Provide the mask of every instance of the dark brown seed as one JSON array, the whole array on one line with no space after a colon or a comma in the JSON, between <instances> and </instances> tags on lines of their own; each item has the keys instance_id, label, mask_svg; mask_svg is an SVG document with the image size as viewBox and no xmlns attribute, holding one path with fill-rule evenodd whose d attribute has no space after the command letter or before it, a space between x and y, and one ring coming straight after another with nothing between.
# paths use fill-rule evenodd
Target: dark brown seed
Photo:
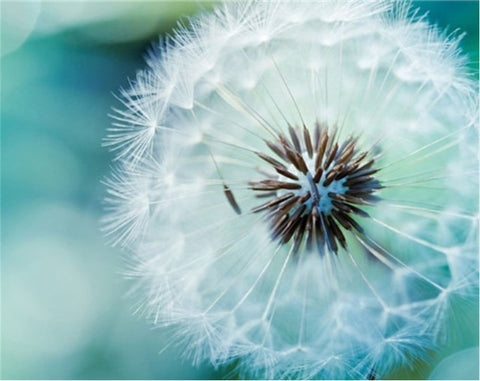
<instances>
[{"instance_id":1,"label":"dark brown seed","mask_svg":"<svg viewBox=\"0 0 480 381\"><path fill-rule=\"evenodd\" d=\"M287 159L301 172L300 165L297 161L297 155L296 151L295 151L288 146L286 145L283 146L283 147L285 151Z\"/></svg>"},{"instance_id":2,"label":"dark brown seed","mask_svg":"<svg viewBox=\"0 0 480 381\"><path fill-rule=\"evenodd\" d=\"M363 210L358 208L355 206L350 204L346 204L342 202L338 202L334 200L332 200L332 204L337 207L337 208L343 212L348 213L353 213L358 215L362 217L369 217L368 213Z\"/></svg>"},{"instance_id":3,"label":"dark brown seed","mask_svg":"<svg viewBox=\"0 0 480 381\"><path fill-rule=\"evenodd\" d=\"M280 207L275 213L279 215L287 214L290 210L294 206L299 202L300 198L299 196L296 196L292 198L283 203Z\"/></svg>"},{"instance_id":4,"label":"dark brown seed","mask_svg":"<svg viewBox=\"0 0 480 381\"><path fill-rule=\"evenodd\" d=\"M310 251L312 250L313 242L314 238L315 224L313 213L310 213L309 215L307 224L306 229L307 234L306 245L307 250Z\"/></svg>"},{"instance_id":5,"label":"dark brown seed","mask_svg":"<svg viewBox=\"0 0 480 381\"><path fill-rule=\"evenodd\" d=\"M353 219L348 215L343 213L340 213L341 218L345 221L360 233L363 234L364 231L362 227Z\"/></svg>"},{"instance_id":6,"label":"dark brown seed","mask_svg":"<svg viewBox=\"0 0 480 381\"><path fill-rule=\"evenodd\" d=\"M295 152L295 156L297 160L298 165L299 163L299 168L302 173L305 174L308 172L308 169L306 164L302 156L297 152L296 154Z\"/></svg>"},{"instance_id":7,"label":"dark brown seed","mask_svg":"<svg viewBox=\"0 0 480 381\"><path fill-rule=\"evenodd\" d=\"M304 140L307 151L309 158L312 158L313 154L313 148L311 139L310 134L305 125L303 128L303 130Z\"/></svg>"},{"instance_id":8,"label":"dark brown seed","mask_svg":"<svg viewBox=\"0 0 480 381\"><path fill-rule=\"evenodd\" d=\"M311 193L309 191L304 194L304 195L300 197L299 202L304 203L311 197Z\"/></svg>"},{"instance_id":9,"label":"dark brown seed","mask_svg":"<svg viewBox=\"0 0 480 381\"><path fill-rule=\"evenodd\" d=\"M318 167L316 171L314 178L313 176L313 181L316 183L318 183L323 173L323 169L320 167Z\"/></svg>"},{"instance_id":10,"label":"dark brown seed","mask_svg":"<svg viewBox=\"0 0 480 381\"><path fill-rule=\"evenodd\" d=\"M371 216L368 213L361 209L356 207L357 206L350 205L350 207L353 213L362 217L367 218Z\"/></svg>"},{"instance_id":11,"label":"dark brown seed","mask_svg":"<svg viewBox=\"0 0 480 381\"><path fill-rule=\"evenodd\" d=\"M274 166L274 168L277 172L278 173L293 180L299 180L299 177L295 175L290 172L284 167L282 167Z\"/></svg>"},{"instance_id":12,"label":"dark brown seed","mask_svg":"<svg viewBox=\"0 0 480 381\"><path fill-rule=\"evenodd\" d=\"M257 198L261 198L274 197L278 194L277 193L276 191L274 191L270 192L256 193L255 196Z\"/></svg>"},{"instance_id":13,"label":"dark brown seed","mask_svg":"<svg viewBox=\"0 0 480 381\"><path fill-rule=\"evenodd\" d=\"M265 161L269 163L275 167L280 167L285 168L285 166L283 164L269 156L264 154L260 152L255 152L255 154Z\"/></svg>"},{"instance_id":14,"label":"dark brown seed","mask_svg":"<svg viewBox=\"0 0 480 381\"><path fill-rule=\"evenodd\" d=\"M347 174L345 175L350 175L357 169L359 165L357 162L357 164L347 163L349 164L345 167L344 172Z\"/></svg>"},{"instance_id":15,"label":"dark brown seed","mask_svg":"<svg viewBox=\"0 0 480 381\"><path fill-rule=\"evenodd\" d=\"M371 182L371 181L375 179L373 177L365 176L359 176L361 177L349 178L348 178L344 185L348 186L349 187L353 187Z\"/></svg>"},{"instance_id":16,"label":"dark brown seed","mask_svg":"<svg viewBox=\"0 0 480 381\"><path fill-rule=\"evenodd\" d=\"M376 191L377 191L378 188L374 187L375 188L369 187L364 187L360 188L351 188L348 190L346 192L347 195L350 195L354 197L362 198L366 198L372 193Z\"/></svg>"},{"instance_id":17,"label":"dark brown seed","mask_svg":"<svg viewBox=\"0 0 480 381\"><path fill-rule=\"evenodd\" d=\"M320 254L324 253L323 252L323 247L325 243L325 228L320 216L319 212L318 214L318 209L315 205L312 209L312 215L314 216L315 226L315 233L317 240L317 247Z\"/></svg>"},{"instance_id":18,"label":"dark brown seed","mask_svg":"<svg viewBox=\"0 0 480 381\"><path fill-rule=\"evenodd\" d=\"M371 160L361 166L357 169L358 172L371 167L373 165L374 161L374 159L371 159Z\"/></svg>"},{"instance_id":19,"label":"dark brown seed","mask_svg":"<svg viewBox=\"0 0 480 381\"><path fill-rule=\"evenodd\" d=\"M250 189L254 190L258 190L262 191L267 190L292 189L301 189L301 185L297 183L292 183L274 180L268 179L264 180L263 180L256 182L250 182L249 185L250 185Z\"/></svg>"},{"instance_id":20,"label":"dark brown seed","mask_svg":"<svg viewBox=\"0 0 480 381\"><path fill-rule=\"evenodd\" d=\"M338 250L338 246L336 243L335 238L333 234L332 228L329 224L326 218L324 213L322 211L321 215L321 219L322 219L325 231L325 234L329 248L332 251L336 254Z\"/></svg>"},{"instance_id":21,"label":"dark brown seed","mask_svg":"<svg viewBox=\"0 0 480 381\"><path fill-rule=\"evenodd\" d=\"M323 166L325 168L323 169L328 169L334 158L338 149L338 143L335 143L332 149L331 149Z\"/></svg>"},{"instance_id":22,"label":"dark brown seed","mask_svg":"<svg viewBox=\"0 0 480 381\"><path fill-rule=\"evenodd\" d=\"M365 151L365 152L360 153L359 156L358 156L352 161L350 165L353 166L357 166L365 159L368 154L369 153Z\"/></svg>"},{"instance_id":23,"label":"dark brown seed","mask_svg":"<svg viewBox=\"0 0 480 381\"><path fill-rule=\"evenodd\" d=\"M331 215L330 215L326 218L328 218L330 228L333 234L340 243L343 248L347 247L346 246L346 241L344 236L340 229L336 223L333 219Z\"/></svg>"},{"instance_id":24,"label":"dark brown seed","mask_svg":"<svg viewBox=\"0 0 480 381\"><path fill-rule=\"evenodd\" d=\"M319 143L320 133L320 124L317 122L315 122L314 137L314 143L315 147L318 147Z\"/></svg>"},{"instance_id":25,"label":"dark brown seed","mask_svg":"<svg viewBox=\"0 0 480 381\"><path fill-rule=\"evenodd\" d=\"M280 134L278 137L280 142L282 146L287 147L293 152L295 151L294 147L293 146L283 134Z\"/></svg>"},{"instance_id":26,"label":"dark brown seed","mask_svg":"<svg viewBox=\"0 0 480 381\"><path fill-rule=\"evenodd\" d=\"M335 218L345 229L350 230L352 229L352 227L360 233L363 233L363 230L361 226L352 218L347 214L340 212L338 212L334 210L333 215Z\"/></svg>"},{"instance_id":27,"label":"dark brown seed","mask_svg":"<svg viewBox=\"0 0 480 381\"><path fill-rule=\"evenodd\" d=\"M334 200L332 200L332 205L336 207L337 209L346 213L348 213L352 212L352 210L349 204L348 204Z\"/></svg>"},{"instance_id":28,"label":"dark brown seed","mask_svg":"<svg viewBox=\"0 0 480 381\"><path fill-rule=\"evenodd\" d=\"M297 152L301 152L301 148L299 139L295 129L291 126L289 126L289 130L290 136L292 140L294 146Z\"/></svg>"},{"instance_id":29,"label":"dark brown seed","mask_svg":"<svg viewBox=\"0 0 480 381\"><path fill-rule=\"evenodd\" d=\"M287 160L285 153L281 147L281 146L276 145L276 144L269 141L265 141L267 145L275 154L282 159Z\"/></svg>"},{"instance_id":30,"label":"dark brown seed","mask_svg":"<svg viewBox=\"0 0 480 381\"><path fill-rule=\"evenodd\" d=\"M337 161L340 163L347 163L351 158L353 156L355 147L354 142L350 142L341 154Z\"/></svg>"},{"instance_id":31,"label":"dark brown seed","mask_svg":"<svg viewBox=\"0 0 480 381\"><path fill-rule=\"evenodd\" d=\"M297 254L299 248L302 242L303 238L304 237L308 219L308 215L302 215L301 220L300 224L299 224L295 234L294 240L293 255Z\"/></svg>"},{"instance_id":32,"label":"dark brown seed","mask_svg":"<svg viewBox=\"0 0 480 381\"><path fill-rule=\"evenodd\" d=\"M306 205L302 205L301 207L297 209L293 215L291 216L289 221L284 230L282 233L284 236L282 242L286 243L290 240L294 233L297 226L301 221L301 217L306 208Z\"/></svg>"},{"instance_id":33,"label":"dark brown seed","mask_svg":"<svg viewBox=\"0 0 480 381\"><path fill-rule=\"evenodd\" d=\"M328 196L338 201L351 203L363 205L369 204L362 199L360 198L351 197L353 196L343 195L338 194L336 193L330 192L329 191Z\"/></svg>"},{"instance_id":34,"label":"dark brown seed","mask_svg":"<svg viewBox=\"0 0 480 381\"><path fill-rule=\"evenodd\" d=\"M316 162L315 163L315 168L317 169L321 167L322 167L322 162L324 157L325 151L328 141L328 135L326 131L322 130L320 134L320 141L318 145Z\"/></svg>"},{"instance_id":35,"label":"dark brown seed","mask_svg":"<svg viewBox=\"0 0 480 381\"><path fill-rule=\"evenodd\" d=\"M325 187L329 185L337 177L339 173L343 168L343 164L341 164L336 166L330 171L328 173L323 184Z\"/></svg>"},{"instance_id":36,"label":"dark brown seed","mask_svg":"<svg viewBox=\"0 0 480 381\"><path fill-rule=\"evenodd\" d=\"M344 217L345 214L334 209L333 208L331 212L333 216L345 229L350 230L352 226L351 225Z\"/></svg>"},{"instance_id":37,"label":"dark brown seed","mask_svg":"<svg viewBox=\"0 0 480 381\"><path fill-rule=\"evenodd\" d=\"M285 225L288 221L288 219L287 215L279 216L279 217L273 221L272 228L272 234L274 239L278 238L280 235L282 230L284 230Z\"/></svg>"},{"instance_id":38,"label":"dark brown seed","mask_svg":"<svg viewBox=\"0 0 480 381\"><path fill-rule=\"evenodd\" d=\"M235 199L233 194L229 187L225 184L223 184L224 192L225 195L229 203L237 214L239 215L241 214L241 210L238 204Z\"/></svg>"},{"instance_id":39,"label":"dark brown seed","mask_svg":"<svg viewBox=\"0 0 480 381\"><path fill-rule=\"evenodd\" d=\"M366 168L368 169L361 170L359 169L353 172L350 176L350 178L355 178L359 177L368 176L372 175L378 172L378 169L370 168Z\"/></svg>"},{"instance_id":40,"label":"dark brown seed","mask_svg":"<svg viewBox=\"0 0 480 381\"><path fill-rule=\"evenodd\" d=\"M281 197L279 197L273 200L256 207L251 210L254 213L256 213L275 206L293 197L294 195L295 194L290 192L285 195Z\"/></svg>"}]
</instances>

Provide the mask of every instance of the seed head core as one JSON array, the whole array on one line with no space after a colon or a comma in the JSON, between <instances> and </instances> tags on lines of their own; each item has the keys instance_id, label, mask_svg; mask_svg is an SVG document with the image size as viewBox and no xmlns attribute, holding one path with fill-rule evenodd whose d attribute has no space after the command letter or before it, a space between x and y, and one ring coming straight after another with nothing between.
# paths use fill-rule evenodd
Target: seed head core
<instances>
[{"instance_id":1,"label":"seed head core","mask_svg":"<svg viewBox=\"0 0 480 381\"><path fill-rule=\"evenodd\" d=\"M375 161L368 151L359 151L356 146L358 139L351 136L339 144L336 137L337 129L329 132L327 127L322 127L316 122L313 140L307 128L289 127L289 138L279 132L274 141L264 141L275 155L268 155L256 151L256 155L271 165L275 171L276 175L266 175L266 179L249 182L250 189L258 192L257 197L269 197L270 200L252 209L253 213L266 212L265 217L271 229L272 238L285 245L293 239L293 252L297 253L300 246L305 239L308 251L316 247L319 254L324 255L325 249L337 253L341 245L345 250L347 243L343 230L352 231L362 234L364 229L351 216L369 217L361 206L374 204L379 198L373 194L383 187L373 175L380 170L374 167Z\"/></svg>"}]
</instances>

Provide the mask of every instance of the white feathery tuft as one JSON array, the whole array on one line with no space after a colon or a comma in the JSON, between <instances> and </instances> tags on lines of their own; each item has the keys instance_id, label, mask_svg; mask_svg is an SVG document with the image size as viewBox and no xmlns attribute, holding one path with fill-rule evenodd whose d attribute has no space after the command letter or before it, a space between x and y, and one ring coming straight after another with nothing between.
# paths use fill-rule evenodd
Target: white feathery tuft
<instances>
[{"instance_id":1,"label":"white feathery tuft","mask_svg":"<svg viewBox=\"0 0 480 381\"><path fill-rule=\"evenodd\" d=\"M235 362L240 376L264 378L380 378L403 366L411 366L469 327L462 323L462 310L478 310L478 89L459 47L461 33L446 34L432 26L405 1L228 1L178 27L173 36L162 40L147 58L148 67L118 96L124 107L114 110L112 126L104 143L116 153L115 169L107 182L109 207L104 226L113 244L124 246L132 254L129 275L137 279L138 310L147 315L155 325L172 327L173 339L195 363L207 360L217 367Z\"/></svg>"}]
</instances>

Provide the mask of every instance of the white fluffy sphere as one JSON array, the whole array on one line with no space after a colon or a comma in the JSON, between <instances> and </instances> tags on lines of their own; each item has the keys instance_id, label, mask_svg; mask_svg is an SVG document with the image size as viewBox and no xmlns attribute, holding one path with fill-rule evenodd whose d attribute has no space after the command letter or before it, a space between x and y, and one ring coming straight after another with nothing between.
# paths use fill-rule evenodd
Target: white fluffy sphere
<instances>
[{"instance_id":1,"label":"white fluffy sphere","mask_svg":"<svg viewBox=\"0 0 480 381\"><path fill-rule=\"evenodd\" d=\"M407 3L387 1L225 2L214 11L191 20L189 27L181 27L148 58L148 68L140 72L130 89L122 91L124 109L118 110L107 142L117 153L117 168L108 184L110 207L105 226L115 243L125 246L132 254L132 275L138 277L140 306L157 325L169 325L176 331L172 341L183 344L195 362L207 359L217 366L236 360L243 375L265 378L361 378L383 376L396 367L411 362L448 337L454 309L466 299L478 302L478 137L476 89L458 49L458 38L443 35L422 18L412 16Z\"/></svg>"}]
</instances>

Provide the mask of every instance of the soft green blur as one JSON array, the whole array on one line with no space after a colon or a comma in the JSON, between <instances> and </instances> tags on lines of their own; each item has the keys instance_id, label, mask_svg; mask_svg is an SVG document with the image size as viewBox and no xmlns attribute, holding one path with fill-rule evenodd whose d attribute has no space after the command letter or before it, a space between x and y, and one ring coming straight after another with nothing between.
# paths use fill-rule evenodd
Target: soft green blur
<instances>
[{"instance_id":1,"label":"soft green blur","mask_svg":"<svg viewBox=\"0 0 480 381\"><path fill-rule=\"evenodd\" d=\"M142 316L133 315L136 298L127 295L132 285L121 273L127 269L121 250L109 248L99 228L105 189L100 180L108 175L112 155L100 145L110 122L108 115L112 106L119 106L113 95L121 86L128 86L127 78L133 78L137 70L144 67L142 57L152 41L169 31L183 15L193 13L204 6L197 2L66 2L1 2L1 134L2 150L1 323L1 377L12 379L25 378L48 379L108 379L217 378L225 376L206 364L198 368L192 367L188 360L182 361L181 351L167 345L169 332L151 329ZM478 61L478 2L425 2L415 1L423 11L430 10L430 19L443 27L460 28L468 33L462 44L474 63ZM421 364L410 377L425 377L433 366Z\"/></svg>"}]
</instances>

